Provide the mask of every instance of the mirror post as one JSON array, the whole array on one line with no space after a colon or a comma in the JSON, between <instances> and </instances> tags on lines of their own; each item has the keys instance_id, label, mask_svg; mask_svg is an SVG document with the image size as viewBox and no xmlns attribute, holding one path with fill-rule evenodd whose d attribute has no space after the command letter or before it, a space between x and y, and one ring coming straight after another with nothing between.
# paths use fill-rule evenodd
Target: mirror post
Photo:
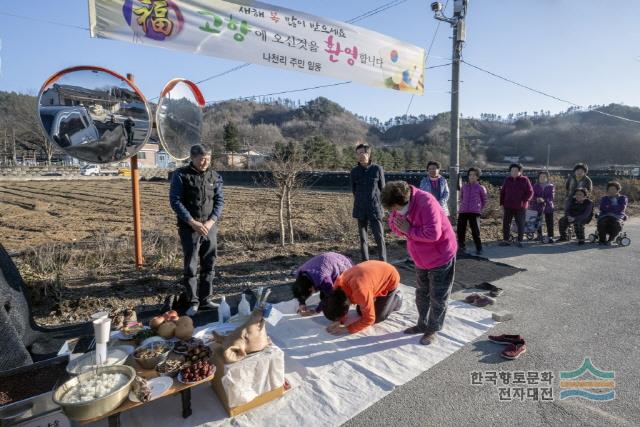
<instances>
[{"instance_id":1,"label":"mirror post","mask_svg":"<svg viewBox=\"0 0 640 427\"><path fill-rule=\"evenodd\" d=\"M134 246L135 262L136 268L141 268L143 265L142 242L141 211L139 181L140 176L138 166L137 154L130 158L130 162L132 186L132 201L133 209L134 231ZM134 84L134 76L131 74L127 74L127 80Z\"/></svg>"}]
</instances>

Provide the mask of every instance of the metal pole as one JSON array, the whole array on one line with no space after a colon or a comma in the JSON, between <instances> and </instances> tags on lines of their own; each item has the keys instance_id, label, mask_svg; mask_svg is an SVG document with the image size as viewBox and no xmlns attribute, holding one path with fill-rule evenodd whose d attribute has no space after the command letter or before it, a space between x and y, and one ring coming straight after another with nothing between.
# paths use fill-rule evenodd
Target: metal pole
<instances>
[{"instance_id":1,"label":"metal pole","mask_svg":"<svg viewBox=\"0 0 640 427\"><path fill-rule=\"evenodd\" d=\"M459 39L458 34L458 30L461 20L459 19L453 27L453 43L452 66L451 112L451 128L449 182L450 197L449 201L451 218L456 218L458 209L459 149L459 91L460 69L460 52L462 47L462 43Z\"/></svg>"},{"instance_id":2,"label":"metal pole","mask_svg":"<svg viewBox=\"0 0 640 427\"><path fill-rule=\"evenodd\" d=\"M134 231L134 252L136 268L141 268L143 265L142 242L141 209L139 185L139 178L138 159L136 154L130 158L130 162L132 186L132 201L133 209ZM131 74L127 74L127 78L132 84L134 81L134 76Z\"/></svg>"},{"instance_id":3,"label":"metal pole","mask_svg":"<svg viewBox=\"0 0 640 427\"><path fill-rule=\"evenodd\" d=\"M549 170L550 156L550 144L548 144L547 147L547 155L546 168L547 172Z\"/></svg>"}]
</instances>

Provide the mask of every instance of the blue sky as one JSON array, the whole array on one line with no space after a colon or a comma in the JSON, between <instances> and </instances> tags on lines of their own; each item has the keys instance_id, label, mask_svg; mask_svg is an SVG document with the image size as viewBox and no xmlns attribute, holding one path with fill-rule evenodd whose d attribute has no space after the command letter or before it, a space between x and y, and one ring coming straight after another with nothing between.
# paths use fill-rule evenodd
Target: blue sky
<instances>
[{"instance_id":1,"label":"blue sky","mask_svg":"<svg viewBox=\"0 0 640 427\"><path fill-rule=\"evenodd\" d=\"M640 106L640 29L637 20L640 15L640 1L566 0L471 0L467 21L467 42L463 51L464 58L470 62L528 85L581 105L617 103ZM103 66L123 74L130 72L135 75L137 84L149 99L157 96L166 81L178 76L197 81L240 64L239 62L134 45L121 42L90 38L87 31L0 15L1 63L0 90L36 93L43 81L53 72L72 65L91 64ZM481 113L507 114L511 112L549 110L555 112L567 109L567 105L517 87L462 65L461 113L466 116L477 116ZM206 100L213 101L333 83L338 80L254 65L205 83L200 86ZM288 95L304 101L323 95L356 113L385 119L406 113L411 95L354 84ZM423 47L429 44L437 25L426 0L409 0L403 4L361 21L356 24ZM87 0L1 0L0 13L23 15L84 27L88 27ZM389 0L330 0L316 1L272 0L269 3L339 20L347 20L383 4ZM449 110L450 66L427 71L424 96L416 96L411 105L410 114L432 114ZM450 53L450 26L441 24L428 66L446 63Z\"/></svg>"}]
</instances>

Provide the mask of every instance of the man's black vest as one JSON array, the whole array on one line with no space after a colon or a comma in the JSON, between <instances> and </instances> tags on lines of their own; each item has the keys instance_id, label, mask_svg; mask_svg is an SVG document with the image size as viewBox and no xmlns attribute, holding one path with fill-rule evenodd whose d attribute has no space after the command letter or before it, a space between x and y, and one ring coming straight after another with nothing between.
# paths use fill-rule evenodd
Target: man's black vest
<instances>
[{"instance_id":1,"label":"man's black vest","mask_svg":"<svg viewBox=\"0 0 640 427\"><path fill-rule=\"evenodd\" d=\"M204 172L198 172L190 165L178 169L183 189L181 201L184 206L195 220L202 222L206 221L213 210L214 206L214 199L216 188L216 184L219 178L217 173L213 169L209 168Z\"/></svg>"}]
</instances>

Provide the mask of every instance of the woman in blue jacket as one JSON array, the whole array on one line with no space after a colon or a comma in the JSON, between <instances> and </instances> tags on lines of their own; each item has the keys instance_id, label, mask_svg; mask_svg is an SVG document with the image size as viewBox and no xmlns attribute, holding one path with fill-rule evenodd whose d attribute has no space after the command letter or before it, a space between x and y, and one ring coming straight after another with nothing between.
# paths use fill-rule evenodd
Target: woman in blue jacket
<instances>
[{"instance_id":1,"label":"woman in blue jacket","mask_svg":"<svg viewBox=\"0 0 640 427\"><path fill-rule=\"evenodd\" d=\"M439 172L440 168L440 164L435 161L429 161L427 165L427 170L428 174L420 181L420 189L433 195L437 200L447 216L449 215L448 203L449 197L449 190L447 181L445 177L441 176Z\"/></svg>"}]
</instances>

